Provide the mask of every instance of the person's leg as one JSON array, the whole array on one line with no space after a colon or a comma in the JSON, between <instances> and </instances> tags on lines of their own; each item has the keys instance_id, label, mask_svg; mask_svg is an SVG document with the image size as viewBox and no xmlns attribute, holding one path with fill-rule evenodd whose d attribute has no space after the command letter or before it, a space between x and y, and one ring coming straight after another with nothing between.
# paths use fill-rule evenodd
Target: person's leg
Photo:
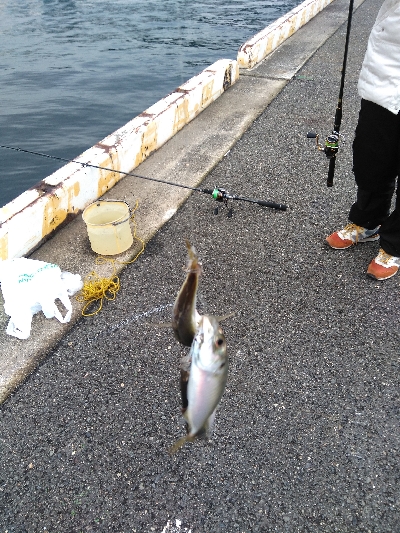
<instances>
[{"instance_id":1,"label":"person's leg","mask_svg":"<svg viewBox=\"0 0 400 533\"><path fill-rule=\"evenodd\" d=\"M349 213L349 219L354 224L368 229L372 229L382 225L382 224L389 216L391 203L394 191L394 184L384 191L370 191L359 188L358 187L356 201L352 206Z\"/></svg>"},{"instance_id":2,"label":"person's leg","mask_svg":"<svg viewBox=\"0 0 400 533\"><path fill-rule=\"evenodd\" d=\"M378 254L370 263L367 270L367 274L371 277L378 280L385 280L395 275L400 268L400 179L398 178L397 196L395 209L387 219L383 222L379 231L381 235L380 240L381 249Z\"/></svg>"},{"instance_id":3,"label":"person's leg","mask_svg":"<svg viewBox=\"0 0 400 533\"><path fill-rule=\"evenodd\" d=\"M388 218L382 223L380 230L380 244L384 251L389 254L395 256L400 257L400 180L398 177L398 182L396 196L396 203L395 208ZM399 159L400 157L400 145L399 147Z\"/></svg>"},{"instance_id":4,"label":"person's leg","mask_svg":"<svg viewBox=\"0 0 400 533\"><path fill-rule=\"evenodd\" d=\"M353 146L353 170L356 183L358 187L356 201L352 206L349 213L350 224L346 225L344 229L333 233L325 239L331 247L337 249L344 249L360 242L373 241L379 239L378 228L388 219L399 163L399 141L400 135L399 116L369 101L362 100Z\"/></svg>"},{"instance_id":5,"label":"person's leg","mask_svg":"<svg viewBox=\"0 0 400 533\"><path fill-rule=\"evenodd\" d=\"M367 270L367 274L376 280L385 280L396 274L400 267L400 192L399 185L400 157L400 115L395 115L375 104L363 101L353 147L353 170L358 187L357 200L350 210L349 217L354 223L368 227L379 225L380 244L381 248L378 254L370 263ZM390 214L391 203L396 183L396 176L398 183L395 210ZM374 133L372 137L368 132L368 127ZM375 138L375 142L371 142L371 138Z\"/></svg>"},{"instance_id":6,"label":"person's leg","mask_svg":"<svg viewBox=\"0 0 400 533\"><path fill-rule=\"evenodd\" d=\"M371 229L381 224L388 218L399 167L399 152L400 130L399 116L394 114L380 106L366 100L362 100L353 146L353 171L356 183L358 187L356 201L351 208L349 214L349 220L355 224Z\"/></svg>"}]
</instances>

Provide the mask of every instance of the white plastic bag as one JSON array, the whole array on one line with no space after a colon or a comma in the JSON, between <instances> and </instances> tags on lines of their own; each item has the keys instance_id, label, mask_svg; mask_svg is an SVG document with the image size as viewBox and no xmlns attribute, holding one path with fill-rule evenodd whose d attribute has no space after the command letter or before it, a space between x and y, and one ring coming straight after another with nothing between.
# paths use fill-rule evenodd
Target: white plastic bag
<instances>
[{"instance_id":1,"label":"white plastic bag","mask_svg":"<svg viewBox=\"0 0 400 533\"><path fill-rule=\"evenodd\" d=\"M33 315L42 310L46 318L56 317L61 323L69 323L72 312L72 307L69 297L81 289L83 284L80 276L61 271L60 267L50 263L23 258L0 261L0 278L1 288L5 302L4 307L5 313L11 317L6 330L7 334L14 336L20 339L27 339L30 335L32 319ZM67 311L66 316L62 316L56 304L55 299L59 299Z\"/></svg>"}]
</instances>

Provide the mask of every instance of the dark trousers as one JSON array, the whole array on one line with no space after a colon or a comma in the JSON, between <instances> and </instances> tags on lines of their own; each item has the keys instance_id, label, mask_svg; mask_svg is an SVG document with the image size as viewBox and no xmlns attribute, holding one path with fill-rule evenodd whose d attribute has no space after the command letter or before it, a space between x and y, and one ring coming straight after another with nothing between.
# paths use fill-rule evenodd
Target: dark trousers
<instances>
[{"instance_id":1,"label":"dark trousers","mask_svg":"<svg viewBox=\"0 0 400 533\"><path fill-rule=\"evenodd\" d=\"M356 183L358 188L356 201L350 209L349 220L358 225L370 229L380 225L380 247L389 254L400 258L400 181L398 177L400 169L400 113L396 115L382 107L369 101L362 100L353 146L353 170ZM396 189L396 179L397 184L395 209L390 213L392 199Z\"/></svg>"}]
</instances>

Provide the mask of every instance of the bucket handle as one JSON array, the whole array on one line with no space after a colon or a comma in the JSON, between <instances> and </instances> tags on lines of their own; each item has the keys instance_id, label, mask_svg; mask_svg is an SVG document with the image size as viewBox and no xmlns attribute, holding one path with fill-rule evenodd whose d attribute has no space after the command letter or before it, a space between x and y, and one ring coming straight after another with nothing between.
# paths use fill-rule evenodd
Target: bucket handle
<instances>
[{"instance_id":1,"label":"bucket handle","mask_svg":"<svg viewBox=\"0 0 400 533\"><path fill-rule=\"evenodd\" d=\"M130 220L132 216L132 212L130 207L128 203L127 202L123 200L107 199L99 200L99 201L104 202L122 202L126 204L128 208L129 214L129 215L126 219L119 221L109 223L114 226L122 224Z\"/></svg>"}]
</instances>

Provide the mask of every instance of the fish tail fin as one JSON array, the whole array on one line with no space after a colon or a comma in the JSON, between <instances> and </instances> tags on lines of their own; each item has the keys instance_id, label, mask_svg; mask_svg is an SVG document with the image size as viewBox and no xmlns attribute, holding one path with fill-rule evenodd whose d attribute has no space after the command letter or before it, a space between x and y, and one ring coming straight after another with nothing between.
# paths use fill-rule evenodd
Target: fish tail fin
<instances>
[{"instance_id":1,"label":"fish tail fin","mask_svg":"<svg viewBox=\"0 0 400 533\"><path fill-rule=\"evenodd\" d=\"M193 436L189 434L182 437L177 441L176 441L172 447L170 447L168 451L170 455L172 455L176 453L186 442L191 442L195 439L194 438Z\"/></svg>"}]
</instances>

